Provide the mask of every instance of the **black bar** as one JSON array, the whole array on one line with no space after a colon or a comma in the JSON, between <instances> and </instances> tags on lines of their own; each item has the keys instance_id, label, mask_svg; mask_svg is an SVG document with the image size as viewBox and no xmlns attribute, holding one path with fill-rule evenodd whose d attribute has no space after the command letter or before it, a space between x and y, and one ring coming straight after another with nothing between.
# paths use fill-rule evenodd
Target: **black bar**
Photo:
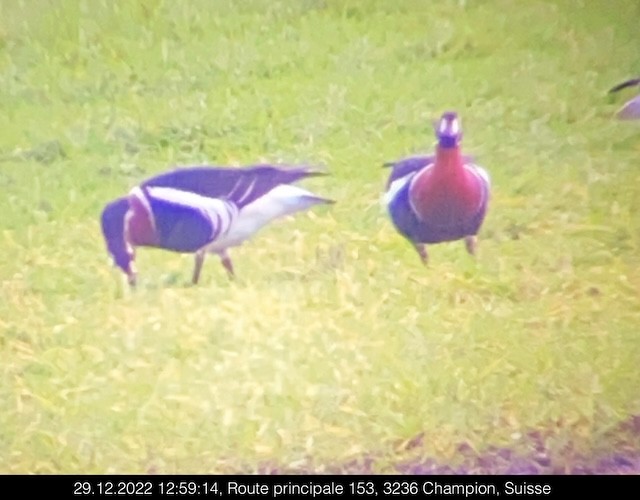
<instances>
[{"instance_id":1,"label":"black bar","mask_svg":"<svg viewBox=\"0 0 640 500\"><path fill-rule=\"evenodd\" d=\"M637 493L640 482L639 475L617 476L596 475L592 476L470 476L343 475L112 475L0 475L0 485L6 493L15 492L17 496L44 498L195 498L204 499L227 498L261 498L265 499L306 498L320 499L337 498L494 498L570 498L580 494L623 498Z\"/></svg>"}]
</instances>

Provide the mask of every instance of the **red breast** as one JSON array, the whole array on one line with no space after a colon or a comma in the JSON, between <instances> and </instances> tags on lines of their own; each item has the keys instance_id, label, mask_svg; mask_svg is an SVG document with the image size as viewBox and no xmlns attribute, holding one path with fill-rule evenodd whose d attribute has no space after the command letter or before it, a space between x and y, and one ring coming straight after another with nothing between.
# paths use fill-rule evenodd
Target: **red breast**
<instances>
[{"instance_id":1,"label":"red breast","mask_svg":"<svg viewBox=\"0 0 640 500\"><path fill-rule=\"evenodd\" d=\"M472 217L477 211L482 198L482 191L479 181L475 175L466 168L459 147L445 148L438 146L436 153L436 159L433 167L425 169L417 174L411 185L409 194L412 205L418 216L424 220L439 225L454 224L468 217Z\"/></svg>"}]
</instances>

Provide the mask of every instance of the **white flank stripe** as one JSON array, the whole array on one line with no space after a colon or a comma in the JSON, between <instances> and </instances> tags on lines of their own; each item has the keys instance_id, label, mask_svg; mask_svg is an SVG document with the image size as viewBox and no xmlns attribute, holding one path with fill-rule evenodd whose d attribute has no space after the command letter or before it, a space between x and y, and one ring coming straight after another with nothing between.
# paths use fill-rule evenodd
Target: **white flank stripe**
<instances>
[{"instance_id":1,"label":"white flank stripe","mask_svg":"<svg viewBox=\"0 0 640 500\"><path fill-rule=\"evenodd\" d=\"M483 190L483 197L479 203L479 207L482 207L487 201L490 195L490 191L491 185L490 177L487 171L483 168L477 165L473 164L466 164L465 166L468 170L479 178L486 186L486 190Z\"/></svg>"},{"instance_id":2,"label":"white flank stripe","mask_svg":"<svg viewBox=\"0 0 640 500\"><path fill-rule=\"evenodd\" d=\"M491 186L491 182L490 177L487 171L483 168L478 165L472 164L467 164L468 167L470 167L472 172L473 172L481 178L487 185L489 187Z\"/></svg>"},{"instance_id":3,"label":"white flank stripe","mask_svg":"<svg viewBox=\"0 0 640 500\"><path fill-rule=\"evenodd\" d=\"M409 180L414 176L416 172L411 172L405 176L397 179L393 181L387 190L384 194L381 201L387 207L393 200L397 194L400 189L404 187Z\"/></svg>"},{"instance_id":4,"label":"white flank stripe","mask_svg":"<svg viewBox=\"0 0 640 500\"><path fill-rule=\"evenodd\" d=\"M219 253L225 251L228 247L238 246L251 237L271 221L281 217L299 212L319 203L322 203L321 199L305 189L290 185L279 185L264 195L251 202L238 211L237 206L233 204L229 205L232 220L228 231L207 246L207 252Z\"/></svg>"},{"instance_id":5,"label":"white flank stripe","mask_svg":"<svg viewBox=\"0 0 640 500\"><path fill-rule=\"evenodd\" d=\"M218 237L226 235L229 231L233 223L236 219L238 214L238 210L235 204L224 202L224 210L218 213L221 219L221 227L219 228Z\"/></svg>"}]
</instances>

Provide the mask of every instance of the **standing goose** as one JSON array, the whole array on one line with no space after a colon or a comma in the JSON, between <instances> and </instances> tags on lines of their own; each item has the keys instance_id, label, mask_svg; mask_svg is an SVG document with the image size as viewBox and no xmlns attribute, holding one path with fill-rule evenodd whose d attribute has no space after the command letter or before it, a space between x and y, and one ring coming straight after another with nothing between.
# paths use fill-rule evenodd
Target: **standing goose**
<instances>
[{"instance_id":1,"label":"standing goose","mask_svg":"<svg viewBox=\"0 0 640 500\"><path fill-rule=\"evenodd\" d=\"M434 155L416 156L385 164L392 168L384 198L392 221L398 232L411 242L425 265L429 259L425 245L464 239L469 254L475 254L478 232L484 220L490 195L490 182L488 173L462 154L460 145L462 134L459 118L455 112L445 112L436 126L437 147Z\"/></svg>"}]
</instances>

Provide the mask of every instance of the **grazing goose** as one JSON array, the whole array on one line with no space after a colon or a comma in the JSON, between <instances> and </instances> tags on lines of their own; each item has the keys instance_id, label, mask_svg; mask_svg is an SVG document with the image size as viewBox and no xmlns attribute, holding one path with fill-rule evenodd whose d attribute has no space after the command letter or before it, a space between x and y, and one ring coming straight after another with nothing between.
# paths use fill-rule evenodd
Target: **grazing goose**
<instances>
[{"instance_id":1,"label":"grazing goose","mask_svg":"<svg viewBox=\"0 0 640 500\"><path fill-rule=\"evenodd\" d=\"M136 284L135 247L155 247L177 252L195 254L195 265L192 280L194 284L198 282L206 253L217 253L229 275L234 276L233 264L227 252L230 247L237 246L251 237L268 223L279 217L298 212L319 204L328 204L334 202L291 184L301 179L324 174L303 166L256 165L244 168L216 167L202 166L176 169L148 179L132 189L127 196L119 198L107 204L101 213L101 225L107 248L115 263L127 276L132 287Z\"/></svg>"}]
</instances>

